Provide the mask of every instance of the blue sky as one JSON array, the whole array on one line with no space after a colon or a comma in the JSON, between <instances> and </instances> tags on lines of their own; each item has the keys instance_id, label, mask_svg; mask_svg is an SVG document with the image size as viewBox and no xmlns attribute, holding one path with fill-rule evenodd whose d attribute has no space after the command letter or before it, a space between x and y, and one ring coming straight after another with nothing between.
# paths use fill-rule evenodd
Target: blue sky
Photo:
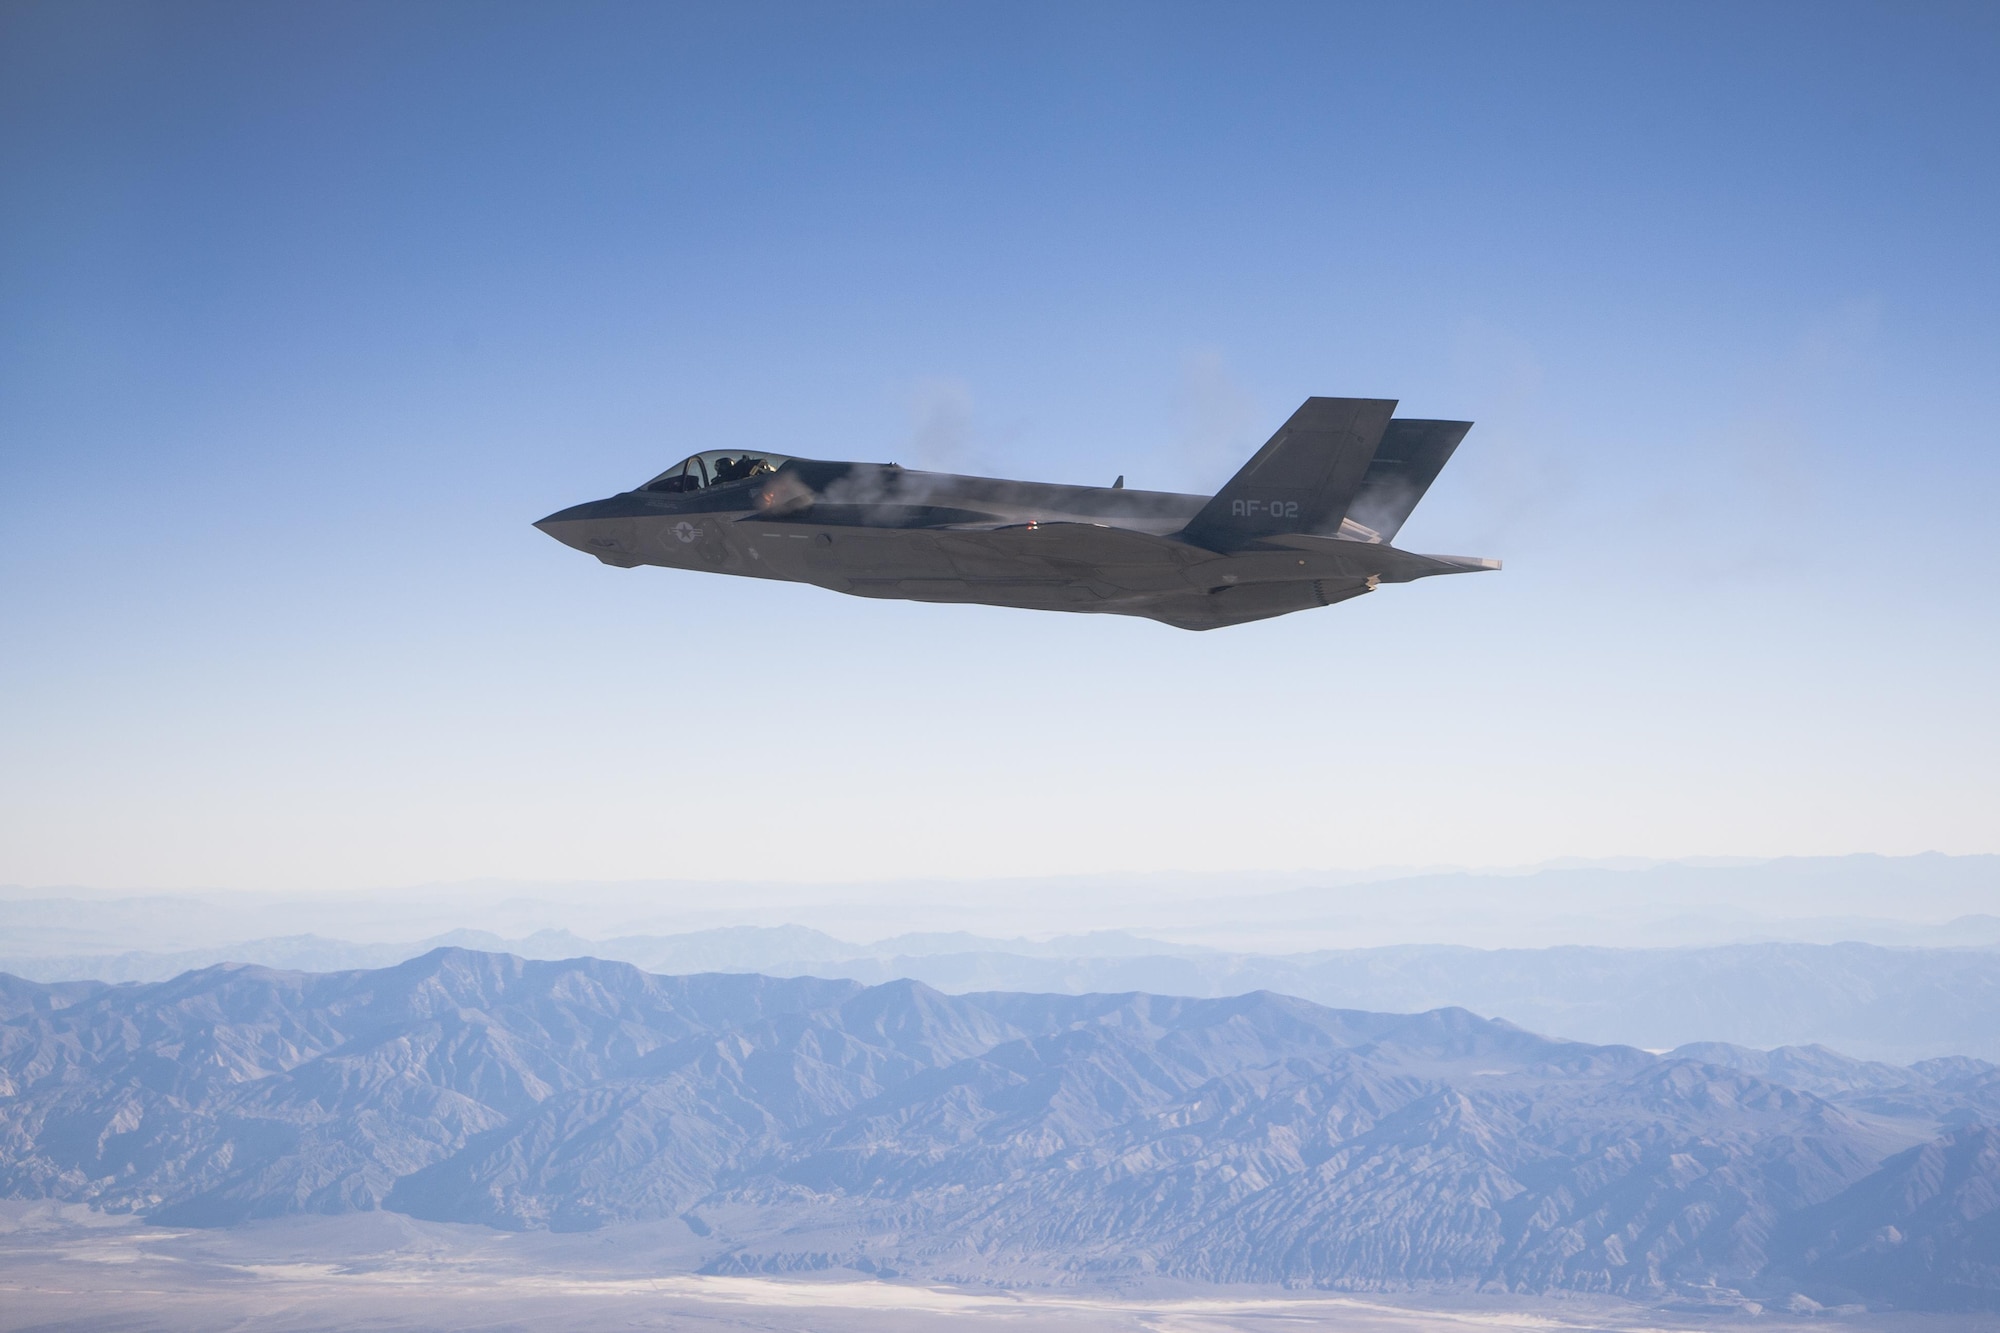
<instances>
[{"instance_id":1,"label":"blue sky","mask_svg":"<svg viewBox=\"0 0 2000 1333\"><path fill-rule=\"evenodd\" d=\"M328 888L470 878L839 878L1529 862L1549 857L1997 851L1996 596L1989 584L2000 413L2000 14L1981 5L254 5L7 4L0 19L0 883ZM632 486L689 451L738 444L1061 480L1211 491L1308 393L1400 397L1406 413L1478 422L1401 544L1505 559L1506 571L1395 588L1335 609L1197 636L1134 620L859 601L803 587L599 566L528 526L554 508Z\"/></svg>"}]
</instances>

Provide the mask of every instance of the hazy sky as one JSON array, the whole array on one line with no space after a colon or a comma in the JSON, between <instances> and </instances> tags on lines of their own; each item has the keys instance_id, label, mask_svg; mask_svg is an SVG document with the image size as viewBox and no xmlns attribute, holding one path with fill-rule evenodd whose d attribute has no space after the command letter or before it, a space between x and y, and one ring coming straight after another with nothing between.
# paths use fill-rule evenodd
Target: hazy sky
<instances>
[{"instance_id":1,"label":"hazy sky","mask_svg":"<svg viewBox=\"0 0 2000 1333\"><path fill-rule=\"evenodd\" d=\"M732 5L5 4L0 41L0 882L318 888L474 877L829 877L1522 862L1548 856L2000 851L1995 562L2000 401L2000 10L1989 4ZM805 587L601 566L528 526L555 508L632 486L691 450L737 445L1082 482L1212 490L1310 393L1400 397L1406 413L1479 423L1401 539L1413 549L1503 557L1506 571L1391 588L1339 608L1199 635L1138 620L863 601Z\"/></svg>"}]
</instances>

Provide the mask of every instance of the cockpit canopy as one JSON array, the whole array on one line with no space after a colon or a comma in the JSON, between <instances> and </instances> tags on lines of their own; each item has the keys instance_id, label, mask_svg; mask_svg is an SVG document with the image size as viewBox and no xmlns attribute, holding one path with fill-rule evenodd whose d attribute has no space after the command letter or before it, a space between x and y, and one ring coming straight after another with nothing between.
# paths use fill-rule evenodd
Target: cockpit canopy
<instances>
[{"instance_id":1,"label":"cockpit canopy","mask_svg":"<svg viewBox=\"0 0 2000 1333\"><path fill-rule=\"evenodd\" d=\"M639 490L654 493L685 493L768 475L789 461L787 456L742 449L723 449L693 455L644 484Z\"/></svg>"}]
</instances>

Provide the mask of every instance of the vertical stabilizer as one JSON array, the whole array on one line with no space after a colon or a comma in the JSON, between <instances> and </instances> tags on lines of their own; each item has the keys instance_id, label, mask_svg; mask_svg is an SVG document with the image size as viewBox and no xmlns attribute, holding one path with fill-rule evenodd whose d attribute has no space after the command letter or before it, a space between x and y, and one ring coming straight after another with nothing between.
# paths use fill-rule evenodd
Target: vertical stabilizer
<instances>
[{"instance_id":1,"label":"vertical stabilizer","mask_svg":"<svg viewBox=\"0 0 2000 1333\"><path fill-rule=\"evenodd\" d=\"M1391 542L1472 426L1472 422L1408 419L1390 420L1345 518L1365 529L1382 542Z\"/></svg>"},{"instance_id":2,"label":"vertical stabilizer","mask_svg":"<svg viewBox=\"0 0 2000 1333\"><path fill-rule=\"evenodd\" d=\"M1329 531L1337 527L1356 497L1397 403L1393 400L1314 397L1307 400L1280 429L1195 517L1181 534L1187 541L1223 551L1268 534Z\"/></svg>"}]
</instances>

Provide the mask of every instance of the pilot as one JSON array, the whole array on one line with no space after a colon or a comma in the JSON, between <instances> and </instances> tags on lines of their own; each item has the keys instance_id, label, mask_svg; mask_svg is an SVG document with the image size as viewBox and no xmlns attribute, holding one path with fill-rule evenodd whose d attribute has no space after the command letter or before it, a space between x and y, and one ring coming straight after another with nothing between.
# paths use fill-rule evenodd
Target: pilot
<instances>
[{"instance_id":1,"label":"pilot","mask_svg":"<svg viewBox=\"0 0 2000 1333\"><path fill-rule=\"evenodd\" d=\"M717 459L713 471L713 480L715 484L737 481L749 475L748 460L725 456Z\"/></svg>"}]
</instances>

